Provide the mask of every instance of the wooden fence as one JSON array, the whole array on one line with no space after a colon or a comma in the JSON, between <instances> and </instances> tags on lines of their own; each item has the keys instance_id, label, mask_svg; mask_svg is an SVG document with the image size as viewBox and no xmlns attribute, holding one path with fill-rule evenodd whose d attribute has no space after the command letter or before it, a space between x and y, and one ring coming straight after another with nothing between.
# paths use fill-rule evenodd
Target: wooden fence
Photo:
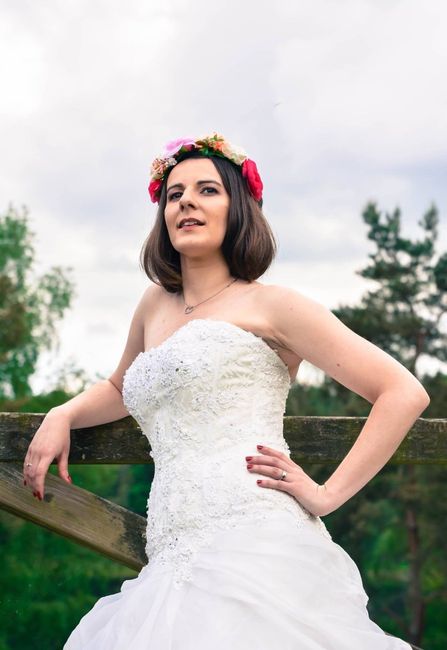
<instances>
[{"instance_id":1,"label":"wooden fence","mask_svg":"<svg viewBox=\"0 0 447 650\"><path fill-rule=\"evenodd\" d=\"M43 501L36 500L29 489L23 485L23 462L28 446L46 414L11 412L0 413L0 508L64 536L138 571L146 564L145 545L146 519L89 491L67 483L54 474L48 473L45 483L45 495ZM284 421L284 435L290 448L292 459L298 463L339 463L349 450L363 427L366 418L348 417L323 417L285 416ZM132 417L125 418L105 425L71 431L70 464L152 464L149 443ZM415 423L399 448L389 462L395 464L447 464L447 419L430 419L420 418Z\"/></svg>"}]
</instances>

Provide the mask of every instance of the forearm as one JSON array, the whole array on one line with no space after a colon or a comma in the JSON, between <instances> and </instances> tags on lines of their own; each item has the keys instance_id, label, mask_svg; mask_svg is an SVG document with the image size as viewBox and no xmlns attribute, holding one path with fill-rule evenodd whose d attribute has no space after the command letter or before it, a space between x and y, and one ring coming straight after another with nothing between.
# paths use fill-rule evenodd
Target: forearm
<instances>
[{"instance_id":1,"label":"forearm","mask_svg":"<svg viewBox=\"0 0 447 650\"><path fill-rule=\"evenodd\" d=\"M357 439L349 452L337 468L325 483L329 495L331 495L336 509L348 500L373 478L387 462L396 450L414 423L428 405L422 401L421 396L413 391L398 386L394 389L382 393L373 405L368 418Z\"/></svg>"},{"instance_id":2,"label":"forearm","mask_svg":"<svg viewBox=\"0 0 447 650\"><path fill-rule=\"evenodd\" d=\"M103 380L96 383L81 393L77 395L63 404L54 408L49 412L49 416L58 416L66 417L72 429L94 426L118 420L129 415L123 403L122 396L120 392L110 380Z\"/></svg>"}]
</instances>

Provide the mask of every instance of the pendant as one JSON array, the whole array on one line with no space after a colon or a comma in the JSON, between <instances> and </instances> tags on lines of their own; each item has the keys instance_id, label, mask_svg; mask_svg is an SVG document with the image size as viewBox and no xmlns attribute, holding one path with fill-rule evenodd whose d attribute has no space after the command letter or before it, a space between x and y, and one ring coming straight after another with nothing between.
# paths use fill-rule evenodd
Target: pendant
<instances>
[{"instance_id":1,"label":"pendant","mask_svg":"<svg viewBox=\"0 0 447 650\"><path fill-rule=\"evenodd\" d=\"M192 312L194 308L194 306L186 306L184 312L186 314L188 314Z\"/></svg>"}]
</instances>

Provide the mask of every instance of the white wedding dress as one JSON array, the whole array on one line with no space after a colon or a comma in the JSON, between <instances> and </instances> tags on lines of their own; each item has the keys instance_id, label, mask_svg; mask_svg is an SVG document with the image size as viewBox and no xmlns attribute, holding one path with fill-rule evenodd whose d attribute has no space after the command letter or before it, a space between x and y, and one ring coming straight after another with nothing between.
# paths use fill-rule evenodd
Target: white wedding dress
<instances>
[{"instance_id":1,"label":"white wedding dress","mask_svg":"<svg viewBox=\"0 0 447 650\"><path fill-rule=\"evenodd\" d=\"M356 563L330 536L322 520L310 514L287 492L257 486L259 475L247 471L245 455L259 455L256 444L263 444L291 455L283 434L283 416L290 383L288 368L274 350L260 337L227 321L205 318L188 321L160 345L138 355L124 375L123 401L149 440L156 469L147 504L147 563L136 577L123 582L120 592L100 598L72 632L63 650L273 650L410 650L410 644L388 635L368 617L367 598Z\"/></svg>"}]
</instances>

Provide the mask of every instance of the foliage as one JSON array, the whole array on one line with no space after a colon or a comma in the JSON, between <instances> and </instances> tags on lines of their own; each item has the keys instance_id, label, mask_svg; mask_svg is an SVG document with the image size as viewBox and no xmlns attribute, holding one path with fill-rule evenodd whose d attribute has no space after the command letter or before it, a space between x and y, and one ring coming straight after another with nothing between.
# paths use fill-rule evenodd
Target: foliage
<instances>
[{"instance_id":1,"label":"foliage","mask_svg":"<svg viewBox=\"0 0 447 650\"><path fill-rule=\"evenodd\" d=\"M33 277L35 259L34 236L29 227L28 213L25 208L20 212L10 206L6 212L0 216L0 395L17 398L32 394L28 379L34 373L39 355L45 349L51 348L56 340L56 325L72 302L74 287L65 270L57 265L38 278Z\"/></svg>"},{"instance_id":2,"label":"foliage","mask_svg":"<svg viewBox=\"0 0 447 650\"><path fill-rule=\"evenodd\" d=\"M447 629L439 625L439 615L447 621L447 557L443 551L446 534L447 504L441 496L444 492L445 470L438 466L398 466L388 465L357 495L336 512L327 517L326 522L337 540L360 565L370 599L369 608L372 616L381 627L418 645L434 649L447 647ZM332 312L349 327L393 356L415 374L419 359L423 356L442 361L447 359L447 336L439 327L447 308L447 254L435 258L438 220L437 210L433 205L419 223L425 234L422 240L412 241L400 234L400 213L398 209L383 219L374 203L368 203L362 216L369 229L368 238L375 243L376 249L369 257L371 261L359 274L379 285L364 294L358 305L340 307ZM370 404L343 386L326 377L320 387L295 386L288 396L287 414L368 416ZM431 398L431 402L423 417L446 418L447 377L439 372L434 376L420 378ZM334 467L313 467L308 469L322 483L332 472Z\"/></svg>"},{"instance_id":3,"label":"foliage","mask_svg":"<svg viewBox=\"0 0 447 650\"><path fill-rule=\"evenodd\" d=\"M398 208L391 214L385 214L384 221L374 202L369 203L363 211L363 219L369 227L368 238L374 242L377 250L369 255L371 263L357 273L361 276L378 284L374 289L367 291L357 307L342 306L333 313L360 335L370 340L397 359L415 374L417 361L422 354L443 361L447 361L447 335L440 328L440 322L447 309L447 253L435 259L435 246L438 235L438 213L433 205L418 223L425 233L423 239L414 241L403 237L400 232L400 212Z\"/></svg>"}]
</instances>

